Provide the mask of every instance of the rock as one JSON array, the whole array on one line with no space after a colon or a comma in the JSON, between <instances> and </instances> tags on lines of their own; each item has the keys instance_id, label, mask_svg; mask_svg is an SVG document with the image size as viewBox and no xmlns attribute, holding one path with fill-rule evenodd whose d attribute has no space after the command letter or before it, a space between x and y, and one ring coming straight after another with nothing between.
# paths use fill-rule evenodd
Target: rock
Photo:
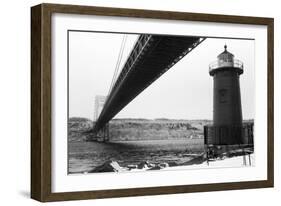
<instances>
[{"instance_id":1,"label":"rock","mask_svg":"<svg viewBox=\"0 0 281 206\"><path fill-rule=\"evenodd\" d=\"M178 164L174 161L172 161L167 164L169 164L169 168L170 167L178 166Z\"/></svg>"},{"instance_id":2,"label":"rock","mask_svg":"<svg viewBox=\"0 0 281 206\"><path fill-rule=\"evenodd\" d=\"M163 168L159 166L161 165L157 165L153 167L148 169L149 170L159 170Z\"/></svg>"},{"instance_id":3,"label":"rock","mask_svg":"<svg viewBox=\"0 0 281 206\"><path fill-rule=\"evenodd\" d=\"M149 170L159 170L164 168L169 167L169 164L165 162L161 163L157 165L154 165L154 166L148 169Z\"/></svg>"},{"instance_id":4,"label":"rock","mask_svg":"<svg viewBox=\"0 0 281 206\"><path fill-rule=\"evenodd\" d=\"M137 165L138 170L139 169L147 169L152 167L156 165L149 163L151 162L145 161L142 162Z\"/></svg>"},{"instance_id":5,"label":"rock","mask_svg":"<svg viewBox=\"0 0 281 206\"><path fill-rule=\"evenodd\" d=\"M169 164L165 162L161 163L158 165L162 168L170 167L169 166Z\"/></svg>"},{"instance_id":6,"label":"rock","mask_svg":"<svg viewBox=\"0 0 281 206\"><path fill-rule=\"evenodd\" d=\"M127 168L131 170L132 169L137 169L138 166L136 165L127 165Z\"/></svg>"},{"instance_id":7,"label":"rock","mask_svg":"<svg viewBox=\"0 0 281 206\"><path fill-rule=\"evenodd\" d=\"M195 157L187 162L186 162L182 165L189 165L198 164L202 164L205 160L206 162L206 158L204 154L202 154L198 155L197 157Z\"/></svg>"},{"instance_id":8,"label":"rock","mask_svg":"<svg viewBox=\"0 0 281 206\"><path fill-rule=\"evenodd\" d=\"M126 169L121 167L118 163L119 162L113 161L108 161L103 164L99 166L98 166L89 172L89 173L100 172L118 172L125 171Z\"/></svg>"}]
</instances>

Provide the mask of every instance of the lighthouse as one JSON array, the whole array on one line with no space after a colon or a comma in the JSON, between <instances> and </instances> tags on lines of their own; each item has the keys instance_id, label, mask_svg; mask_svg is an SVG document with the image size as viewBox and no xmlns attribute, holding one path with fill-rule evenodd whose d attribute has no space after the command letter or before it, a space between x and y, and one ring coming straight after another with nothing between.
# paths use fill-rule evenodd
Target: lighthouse
<instances>
[{"instance_id":1,"label":"lighthouse","mask_svg":"<svg viewBox=\"0 0 281 206\"><path fill-rule=\"evenodd\" d=\"M217 56L217 60L213 62L209 65L209 73L213 80L213 125L206 126L204 129L205 137L205 143L209 144L218 145L226 145L243 144L243 123L241 99L239 78L243 73L243 63L239 60L234 58L234 55L227 50L226 44L224 47L224 51Z\"/></svg>"}]
</instances>

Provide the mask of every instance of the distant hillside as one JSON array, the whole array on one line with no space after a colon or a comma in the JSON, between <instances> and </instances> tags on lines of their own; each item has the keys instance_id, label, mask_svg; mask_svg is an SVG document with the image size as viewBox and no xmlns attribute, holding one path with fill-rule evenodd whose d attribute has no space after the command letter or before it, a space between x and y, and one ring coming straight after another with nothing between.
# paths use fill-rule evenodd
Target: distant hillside
<instances>
[{"instance_id":1,"label":"distant hillside","mask_svg":"<svg viewBox=\"0 0 281 206\"><path fill-rule=\"evenodd\" d=\"M122 140L145 140L168 139L191 138L203 138L203 126L212 122L208 120L171 120L162 118L160 119L151 120L147 119L114 119L110 121L109 126L109 131L110 139L115 141ZM69 141L86 141L87 139L91 139L92 135L93 122L91 120L84 118L74 117L69 119L68 125L69 131Z\"/></svg>"},{"instance_id":2,"label":"distant hillside","mask_svg":"<svg viewBox=\"0 0 281 206\"><path fill-rule=\"evenodd\" d=\"M90 138L92 134L93 122L90 120L86 118L74 117L70 118L69 117L68 126L68 137L69 141L85 141Z\"/></svg>"},{"instance_id":3,"label":"distant hillside","mask_svg":"<svg viewBox=\"0 0 281 206\"><path fill-rule=\"evenodd\" d=\"M163 119L148 120L148 119L142 120L144 119L115 119L110 122L109 129L110 138L113 140L139 140L164 139L187 138L195 138L202 137L203 133L203 126L197 124L194 126L187 120L171 120L161 118Z\"/></svg>"}]
</instances>

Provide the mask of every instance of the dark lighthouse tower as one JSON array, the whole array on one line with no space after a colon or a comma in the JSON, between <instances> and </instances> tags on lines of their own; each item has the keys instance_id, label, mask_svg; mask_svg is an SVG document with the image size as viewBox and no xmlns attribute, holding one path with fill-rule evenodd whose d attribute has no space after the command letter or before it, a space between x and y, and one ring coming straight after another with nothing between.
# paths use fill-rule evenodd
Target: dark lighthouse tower
<instances>
[{"instance_id":1,"label":"dark lighthouse tower","mask_svg":"<svg viewBox=\"0 0 281 206\"><path fill-rule=\"evenodd\" d=\"M225 44L224 49L225 49L222 53L217 56L217 60L209 65L209 73L213 78L213 125L205 127L205 144L222 145L226 145L243 144L243 131L241 99L239 78L242 73L243 75L243 64L240 60L235 59L233 54L227 51L227 47Z\"/></svg>"}]
</instances>

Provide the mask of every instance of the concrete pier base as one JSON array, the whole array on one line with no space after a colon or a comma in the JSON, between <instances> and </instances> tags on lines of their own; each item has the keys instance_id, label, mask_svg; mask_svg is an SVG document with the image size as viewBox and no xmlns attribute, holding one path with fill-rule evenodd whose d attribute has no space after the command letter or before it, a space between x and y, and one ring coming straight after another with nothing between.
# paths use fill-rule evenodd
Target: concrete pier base
<instances>
[{"instance_id":1,"label":"concrete pier base","mask_svg":"<svg viewBox=\"0 0 281 206\"><path fill-rule=\"evenodd\" d=\"M106 124L105 126L96 133L93 134L93 139L91 140L95 141L104 142L108 142L110 140L109 129L109 124Z\"/></svg>"}]
</instances>

